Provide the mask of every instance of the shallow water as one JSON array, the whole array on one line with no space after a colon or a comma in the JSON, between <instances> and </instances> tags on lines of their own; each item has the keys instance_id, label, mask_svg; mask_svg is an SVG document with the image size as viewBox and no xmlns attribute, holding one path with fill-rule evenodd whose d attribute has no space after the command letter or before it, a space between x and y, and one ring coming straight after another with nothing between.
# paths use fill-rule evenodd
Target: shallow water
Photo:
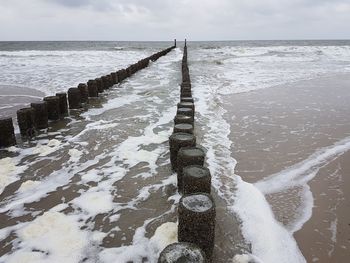
<instances>
[{"instance_id":1,"label":"shallow water","mask_svg":"<svg viewBox=\"0 0 350 263\"><path fill-rule=\"evenodd\" d=\"M330 224L318 229L324 239L324 246L319 246L317 237L309 234L314 229L306 224L323 213L311 207L324 195L341 200L346 200L339 181L333 179L334 187L340 187L337 197L327 188L314 197L309 194L319 192L318 178L339 178L343 173L339 166L327 176L320 176L322 169L349 150L349 110L346 86L349 80L350 64L350 47L348 42L223 42L205 43L192 43L189 47L189 62L196 108L196 141L207 149L207 164L213 176L213 194L216 201L217 214L215 262L233 262L234 255L251 253L262 262L329 262L329 257L342 262L347 253L341 250L340 246L347 246L346 235L335 238L334 233L341 228L345 217L336 210ZM43 133L38 140L10 148L1 161L2 174L0 183L1 261L16 262L23 260L27 262L155 262L161 249L176 239L176 205L180 197L176 191L176 179L170 168L169 159L168 138L171 133L178 100L182 51L178 48L91 102L88 110L77 111L64 121L53 123L47 134ZM5 81L1 85L24 86L48 94L127 65L152 53L168 43L130 45L110 50L111 42L101 48L61 46L53 52L47 48L27 48L23 51L4 49L0 52L0 63L8 64L1 76ZM322 253L317 251L319 247L332 249L339 252ZM235 257L244 263L249 256ZM21 72L20 63L25 64Z\"/></svg>"}]
</instances>

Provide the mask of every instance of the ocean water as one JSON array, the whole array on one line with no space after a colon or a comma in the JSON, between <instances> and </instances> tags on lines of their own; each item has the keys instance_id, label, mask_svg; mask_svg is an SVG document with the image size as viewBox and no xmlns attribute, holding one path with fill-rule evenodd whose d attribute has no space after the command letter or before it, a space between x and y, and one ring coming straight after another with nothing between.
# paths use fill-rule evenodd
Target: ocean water
<instances>
[{"instance_id":1,"label":"ocean water","mask_svg":"<svg viewBox=\"0 0 350 263\"><path fill-rule=\"evenodd\" d=\"M169 152L167 140L172 131L179 90L182 49L178 48L121 84L106 92L86 111L76 112L63 123L56 123L36 141L10 148L6 158L0 159L1 169L0 182L1 262L156 262L158 254L168 244L177 240L176 205L180 197L176 190L176 177L169 169ZM242 239L225 254L216 253L217 262L248 262L251 258L258 262L307 262L294 235L312 216L313 197L307 183L314 178L321 167L350 149L349 134L341 132L338 139L322 148L314 147L309 155L300 160L291 156L291 164L283 166L280 172L272 174L261 173L260 179L248 180L236 172L239 143L232 136L235 118L228 116L231 106L227 98L244 94L254 94L271 89L284 89L295 83L350 73L350 41L238 41L234 42L189 42L189 63L196 108L196 133L198 142L207 149L207 166L211 171L215 198L220 199L227 209L223 216L229 220L237 220ZM7 92L1 95L0 113L22 105L18 100L18 90L32 89L46 95L67 89L91 78L117 70L170 45L169 42L0 42L0 85ZM268 196L296 186L302 186L300 208L294 211L290 225L282 223ZM253 115L241 122L248 127ZM225 241L226 237L217 237L218 242ZM242 104L247 110L252 106Z\"/></svg>"}]
</instances>

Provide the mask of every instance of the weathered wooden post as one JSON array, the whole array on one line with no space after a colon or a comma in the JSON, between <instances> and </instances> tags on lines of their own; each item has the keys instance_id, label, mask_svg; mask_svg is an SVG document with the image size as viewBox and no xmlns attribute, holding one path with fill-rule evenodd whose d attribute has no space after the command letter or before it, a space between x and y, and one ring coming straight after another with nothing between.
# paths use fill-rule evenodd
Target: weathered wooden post
<instances>
[{"instance_id":1,"label":"weathered wooden post","mask_svg":"<svg viewBox=\"0 0 350 263\"><path fill-rule=\"evenodd\" d=\"M34 136L36 132L35 129L35 110L32 108L22 108L17 111L17 120L19 127L21 136L24 137L28 137L30 138Z\"/></svg>"},{"instance_id":2,"label":"weathered wooden post","mask_svg":"<svg viewBox=\"0 0 350 263\"><path fill-rule=\"evenodd\" d=\"M102 76L101 78L103 85L104 90L109 89L109 82L107 76Z\"/></svg>"},{"instance_id":3,"label":"weathered wooden post","mask_svg":"<svg viewBox=\"0 0 350 263\"><path fill-rule=\"evenodd\" d=\"M192 124L184 123L178 123L180 124L176 124L174 127L173 133L176 133L181 132L186 133L193 134L193 129L194 129Z\"/></svg>"},{"instance_id":4,"label":"weathered wooden post","mask_svg":"<svg viewBox=\"0 0 350 263\"><path fill-rule=\"evenodd\" d=\"M204 167L200 165L191 165L183 168L183 194L193 194L198 192L209 193L210 195L211 189L211 177L209 169Z\"/></svg>"},{"instance_id":5,"label":"weathered wooden post","mask_svg":"<svg viewBox=\"0 0 350 263\"><path fill-rule=\"evenodd\" d=\"M188 116L181 114L177 114L174 119L175 126L176 124L185 123L186 123L194 125L194 120L193 122L192 116Z\"/></svg>"},{"instance_id":6,"label":"weathered wooden post","mask_svg":"<svg viewBox=\"0 0 350 263\"><path fill-rule=\"evenodd\" d=\"M118 83L118 77L116 72L113 72L110 74L113 82L113 85Z\"/></svg>"},{"instance_id":7,"label":"weathered wooden post","mask_svg":"<svg viewBox=\"0 0 350 263\"><path fill-rule=\"evenodd\" d=\"M170 152L170 156L172 168L174 170L176 170L177 166L177 161L178 151L179 151L181 147L187 147L192 146L192 147L196 145L196 138L194 135L186 133L175 133L170 136L169 140Z\"/></svg>"},{"instance_id":8,"label":"weathered wooden post","mask_svg":"<svg viewBox=\"0 0 350 263\"><path fill-rule=\"evenodd\" d=\"M59 97L55 96L54 96L47 96L49 97L44 97L44 101L47 103L48 115L48 119L51 120L58 120L60 117L59 99Z\"/></svg>"},{"instance_id":9,"label":"weathered wooden post","mask_svg":"<svg viewBox=\"0 0 350 263\"><path fill-rule=\"evenodd\" d=\"M179 149L177 157L177 171L178 191L182 193L183 191L183 168L190 165L198 165L203 166L204 164L205 157L205 153L201 148L197 147L183 147Z\"/></svg>"},{"instance_id":10,"label":"weathered wooden post","mask_svg":"<svg viewBox=\"0 0 350 263\"><path fill-rule=\"evenodd\" d=\"M87 82L88 88L88 93L89 97L98 97L98 91L97 87L96 82L95 80L90 80Z\"/></svg>"},{"instance_id":11,"label":"weathered wooden post","mask_svg":"<svg viewBox=\"0 0 350 263\"><path fill-rule=\"evenodd\" d=\"M59 99L59 103L60 113L61 116L66 116L68 115L68 111L67 94L64 92L59 92L61 93L56 93L56 95Z\"/></svg>"},{"instance_id":12,"label":"weathered wooden post","mask_svg":"<svg viewBox=\"0 0 350 263\"><path fill-rule=\"evenodd\" d=\"M78 109L82 108L81 99L81 94L79 89L77 88L69 88L68 91L68 95L69 109Z\"/></svg>"},{"instance_id":13,"label":"weathered wooden post","mask_svg":"<svg viewBox=\"0 0 350 263\"><path fill-rule=\"evenodd\" d=\"M192 97L180 97L180 101L183 102L189 102L194 103L194 101Z\"/></svg>"},{"instance_id":14,"label":"weathered wooden post","mask_svg":"<svg viewBox=\"0 0 350 263\"><path fill-rule=\"evenodd\" d=\"M178 229L178 240L181 242L188 242L193 243L199 246L204 252L206 256L208 262L212 262L212 255L214 246L215 232L215 223L216 217L215 204L212 198L209 194L205 193L196 193L189 195L185 195L180 199L178 211L178 218L179 222Z\"/></svg>"},{"instance_id":15,"label":"weathered wooden post","mask_svg":"<svg viewBox=\"0 0 350 263\"><path fill-rule=\"evenodd\" d=\"M31 107L34 109L35 117L35 125L37 129L44 129L48 128L48 112L47 103L44 101L39 102L31 103Z\"/></svg>"},{"instance_id":16,"label":"weathered wooden post","mask_svg":"<svg viewBox=\"0 0 350 263\"><path fill-rule=\"evenodd\" d=\"M177 104L177 108L191 108L194 112L195 110L195 108L194 103L190 102L181 102Z\"/></svg>"},{"instance_id":17,"label":"weathered wooden post","mask_svg":"<svg viewBox=\"0 0 350 263\"><path fill-rule=\"evenodd\" d=\"M102 93L104 90L103 82L101 78L97 78L95 79L97 87L99 93Z\"/></svg>"},{"instance_id":18,"label":"weathered wooden post","mask_svg":"<svg viewBox=\"0 0 350 263\"><path fill-rule=\"evenodd\" d=\"M184 115L188 116L192 118L193 121L194 119L194 113L193 109L189 108L178 108L177 111L177 115Z\"/></svg>"},{"instance_id":19,"label":"weathered wooden post","mask_svg":"<svg viewBox=\"0 0 350 263\"><path fill-rule=\"evenodd\" d=\"M16 140L15 136L13 123L12 118L0 118L0 148L14 146L12 145L16 145Z\"/></svg>"},{"instance_id":20,"label":"weathered wooden post","mask_svg":"<svg viewBox=\"0 0 350 263\"><path fill-rule=\"evenodd\" d=\"M205 254L196 244L185 242L178 242L169 245L161 252L158 261L158 263L207 263Z\"/></svg>"},{"instance_id":21,"label":"weathered wooden post","mask_svg":"<svg viewBox=\"0 0 350 263\"><path fill-rule=\"evenodd\" d=\"M88 88L86 84L84 83L80 83L78 86L78 88L80 92L81 97L79 98L81 98L81 102L83 103L87 103L88 101L89 94L88 93Z\"/></svg>"}]
</instances>

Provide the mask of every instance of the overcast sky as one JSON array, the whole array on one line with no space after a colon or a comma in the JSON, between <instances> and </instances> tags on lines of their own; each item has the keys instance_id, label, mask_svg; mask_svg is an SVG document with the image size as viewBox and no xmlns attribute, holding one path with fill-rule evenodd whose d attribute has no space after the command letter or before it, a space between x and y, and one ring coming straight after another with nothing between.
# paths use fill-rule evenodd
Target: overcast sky
<instances>
[{"instance_id":1,"label":"overcast sky","mask_svg":"<svg viewBox=\"0 0 350 263\"><path fill-rule=\"evenodd\" d=\"M350 0L205 0L0 0L0 40L169 40L175 38L182 39L186 37L191 40L225 40L248 39L350 39Z\"/></svg>"}]
</instances>

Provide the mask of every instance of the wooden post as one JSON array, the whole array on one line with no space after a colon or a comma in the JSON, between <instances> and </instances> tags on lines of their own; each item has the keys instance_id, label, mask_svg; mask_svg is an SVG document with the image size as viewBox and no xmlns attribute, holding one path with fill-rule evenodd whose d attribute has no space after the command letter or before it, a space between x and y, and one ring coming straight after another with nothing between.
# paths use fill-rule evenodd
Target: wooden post
<instances>
[{"instance_id":1,"label":"wooden post","mask_svg":"<svg viewBox=\"0 0 350 263\"><path fill-rule=\"evenodd\" d=\"M191 165L198 165L203 166L204 164L205 157L205 153L201 148L197 147L183 147L178 151L177 160L177 171L178 191L182 193L183 191L183 171L184 167Z\"/></svg>"},{"instance_id":2,"label":"wooden post","mask_svg":"<svg viewBox=\"0 0 350 263\"><path fill-rule=\"evenodd\" d=\"M24 137L32 138L35 134L35 110L32 108L22 108L17 111L17 120L19 127L21 136Z\"/></svg>"},{"instance_id":3,"label":"wooden post","mask_svg":"<svg viewBox=\"0 0 350 263\"><path fill-rule=\"evenodd\" d=\"M173 170L176 170L177 166L177 161L178 151L179 151L181 147L195 146L196 144L196 138L194 135L186 133L175 133L170 136L169 141L170 151L170 155L171 163Z\"/></svg>"},{"instance_id":4,"label":"wooden post","mask_svg":"<svg viewBox=\"0 0 350 263\"><path fill-rule=\"evenodd\" d=\"M12 145L16 145L16 140L15 136L13 123L12 118L0 118L0 148L14 146Z\"/></svg>"},{"instance_id":5,"label":"wooden post","mask_svg":"<svg viewBox=\"0 0 350 263\"><path fill-rule=\"evenodd\" d=\"M37 129L44 129L48 128L48 114L47 103L44 101L40 102L31 103L31 107L34 109L35 115L35 125Z\"/></svg>"},{"instance_id":6,"label":"wooden post","mask_svg":"<svg viewBox=\"0 0 350 263\"><path fill-rule=\"evenodd\" d=\"M59 99L59 97L55 96L49 96L44 98L44 101L47 102L48 115L48 119L51 120L58 120L60 117Z\"/></svg>"},{"instance_id":7,"label":"wooden post","mask_svg":"<svg viewBox=\"0 0 350 263\"><path fill-rule=\"evenodd\" d=\"M64 92L59 92L61 93L56 93L56 95L59 99L59 103L60 113L61 116L66 116L68 115L68 111L67 94Z\"/></svg>"},{"instance_id":8,"label":"wooden post","mask_svg":"<svg viewBox=\"0 0 350 263\"><path fill-rule=\"evenodd\" d=\"M185 195L180 199L178 211L178 218L179 222L178 229L178 240L181 242L188 242L193 243L199 246L204 252L207 258L207 262L212 262L212 255L214 246L216 213L215 208L215 204L212 197L208 194L204 193L195 193L197 194Z\"/></svg>"}]
</instances>

